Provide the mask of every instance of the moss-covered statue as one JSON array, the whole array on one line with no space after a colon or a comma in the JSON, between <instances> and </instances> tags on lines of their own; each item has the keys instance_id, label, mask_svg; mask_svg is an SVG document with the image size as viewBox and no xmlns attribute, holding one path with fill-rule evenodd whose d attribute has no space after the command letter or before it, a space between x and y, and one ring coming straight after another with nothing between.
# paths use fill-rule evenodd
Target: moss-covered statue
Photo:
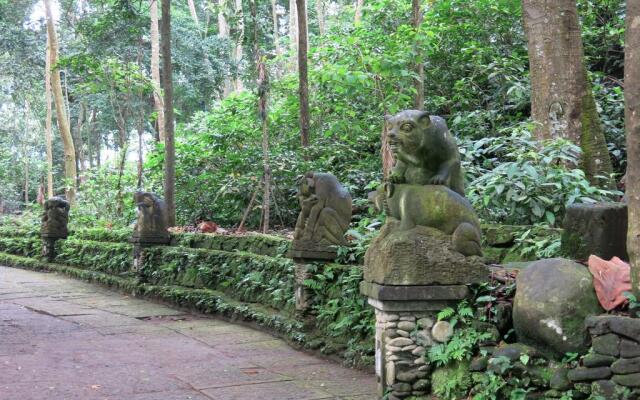
<instances>
[{"instance_id":1,"label":"moss-covered statue","mask_svg":"<svg viewBox=\"0 0 640 400\"><path fill-rule=\"evenodd\" d=\"M385 210L388 218L380 234L372 243L365 257L365 279L381 284L402 285L462 284L476 282L483 279L485 272L482 261L480 227L478 218L470 203L464 196L464 184L458 148L443 119L418 110L406 110L386 119L391 149L396 159L396 163L383 189L379 191L375 200L377 205Z\"/></svg>"},{"instance_id":2,"label":"moss-covered statue","mask_svg":"<svg viewBox=\"0 0 640 400\"><path fill-rule=\"evenodd\" d=\"M327 259L335 257L335 251L331 246L347 245L344 234L350 222L352 211L352 200L350 194L340 183L334 175L327 173L308 172L302 179L299 186L298 198L301 209L295 228L294 239L292 246L291 254L294 258Z\"/></svg>"},{"instance_id":3,"label":"moss-covered statue","mask_svg":"<svg viewBox=\"0 0 640 400\"><path fill-rule=\"evenodd\" d=\"M41 220L41 238L60 239L65 239L68 235L68 219L70 208L69 203L64 199L60 197L53 197L44 202L44 211Z\"/></svg>"},{"instance_id":4,"label":"moss-covered statue","mask_svg":"<svg viewBox=\"0 0 640 400\"><path fill-rule=\"evenodd\" d=\"M137 208L137 220L134 229L132 242L142 244L166 244L171 240L168 231L168 213L166 205L164 201L153 193L139 191L134 194L134 202Z\"/></svg>"}]
</instances>

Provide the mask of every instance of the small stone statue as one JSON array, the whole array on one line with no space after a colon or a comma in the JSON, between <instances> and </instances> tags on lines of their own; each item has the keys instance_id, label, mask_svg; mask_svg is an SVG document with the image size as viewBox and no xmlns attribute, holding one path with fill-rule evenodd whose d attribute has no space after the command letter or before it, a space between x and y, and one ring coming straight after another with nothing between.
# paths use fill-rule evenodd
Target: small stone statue
<instances>
[{"instance_id":1,"label":"small stone statue","mask_svg":"<svg viewBox=\"0 0 640 400\"><path fill-rule=\"evenodd\" d=\"M64 199L60 197L53 197L44 202L44 212L41 221L41 238L60 239L65 239L68 235L68 219L70 207L69 203Z\"/></svg>"},{"instance_id":2,"label":"small stone statue","mask_svg":"<svg viewBox=\"0 0 640 400\"><path fill-rule=\"evenodd\" d=\"M56 258L55 249L55 242L60 239L66 239L68 236L68 220L70 205L66 200L61 197L53 197L44 202L44 210L41 221L42 255L47 261L51 262Z\"/></svg>"},{"instance_id":3,"label":"small stone statue","mask_svg":"<svg viewBox=\"0 0 640 400\"><path fill-rule=\"evenodd\" d=\"M347 245L344 234L350 222L352 210L352 200L349 193L332 174L308 172L300 183L298 195L301 210L296 224L292 249L296 258L305 258L305 251L308 258L328 258L332 253L335 258L335 251L328 246L337 245Z\"/></svg>"},{"instance_id":4,"label":"small stone statue","mask_svg":"<svg viewBox=\"0 0 640 400\"><path fill-rule=\"evenodd\" d=\"M443 185L464 196L464 181L460 163L460 157L457 145L444 120L437 116L430 116L427 112L415 110L405 110L393 116L385 117L388 131L390 147L396 159L396 163L389 178L390 182L401 184L432 185Z\"/></svg>"},{"instance_id":5,"label":"small stone statue","mask_svg":"<svg viewBox=\"0 0 640 400\"><path fill-rule=\"evenodd\" d=\"M134 194L134 202L137 208L137 220L134 228L133 239L134 243L151 245L156 244L167 244L170 240L168 229L168 213L166 205L164 201L153 193L139 191Z\"/></svg>"}]
</instances>

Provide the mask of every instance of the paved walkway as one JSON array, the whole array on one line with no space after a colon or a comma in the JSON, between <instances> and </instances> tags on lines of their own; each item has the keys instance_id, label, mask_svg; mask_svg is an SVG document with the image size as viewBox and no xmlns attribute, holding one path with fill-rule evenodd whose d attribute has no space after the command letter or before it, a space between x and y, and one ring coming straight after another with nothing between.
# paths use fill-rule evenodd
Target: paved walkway
<instances>
[{"instance_id":1,"label":"paved walkway","mask_svg":"<svg viewBox=\"0 0 640 400\"><path fill-rule=\"evenodd\" d=\"M372 375L349 369L292 349L284 342L265 333L219 320L195 316L151 302L122 295L94 285L57 275L0 267L0 400L187 400L249 400L374 399L375 379Z\"/></svg>"}]
</instances>

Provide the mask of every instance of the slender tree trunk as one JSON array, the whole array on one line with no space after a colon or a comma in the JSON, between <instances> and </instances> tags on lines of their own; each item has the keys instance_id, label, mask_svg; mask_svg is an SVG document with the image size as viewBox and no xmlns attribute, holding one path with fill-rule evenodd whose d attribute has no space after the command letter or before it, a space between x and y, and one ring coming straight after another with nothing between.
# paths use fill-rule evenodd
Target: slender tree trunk
<instances>
[{"instance_id":1,"label":"slender tree trunk","mask_svg":"<svg viewBox=\"0 0 640 400\"><path fill-rule=\"evenodd\" d=\"M29 204L29 160L28 149L29 147L27 141L28 141L29 133L29 104L25 99L24 116L24 122L23 145L24 169L24 198L25 204Z\"/></svg>"},{"instance_id":2,"label":"slender tree trunk","mask_svg":"<svg viewBox=\"0 0 640 400\"><path fill-rule=\"evenodd\" d=\"M144 114L141 114L138 123L138 151L137 174L137 188L142 189L143 168L144 158L143 145L144 123Z\"/></svg>"},{"instance_id":3,"label":"slender tree trunk","mask_svg":"<svg viewBox=\"0 0 640 400\"><path fill-rule=\"evenodd\" d=\"M277 9L277 0L271 0L272 15L273 31L273 38L274 42L275 54L278 55L281 53L279 40L279 27Z\"/></svg>"},{"instance_id":4,"label":"slender tree trunk","mask_svg":"<svg viewBox=\"0 0 640 400\"><path fill-rule=\"evenodd\" d=\"M45 78L45 94L46 110L45 131L45 135L47 159L47 192L48 198L53 197L54 190L53 189L53 161L52 138L52 110L51 87L50 44L48 34L47 36Z\"/></svg>"},{"instance_id":5,"label":"slender tree trunk","mask_svg":"<svg viewBox=\"0 0 640 400\"><path fill-rule=\"evenodd\" d=\"M228 11L227 0L218 0L218 13L217 17L218 21L218 34L220 38L224 39L229 40L230 36L230 30L226 16L227 9ZM225 75L223 90L223 99L230 95L233 91L233 86L230 72Z\"/></svg>"},{"instance_id":6,"label":"slender tree trunk","mask_svg":"<svg viewBox=\"0 0 640 400\"><path fill-rule=\"evenodd\" d=\"M257 75L257 84L259 97L258 102L258 113L260 117L262 129L263 174L264 173L263 201L262 208L263 212L261 225L263 234L269 231L270 217L271 170L270 166L269 147L268 116L267 100L268 102L269 80L265 60L261 53L259 46L259 27L257 19L256 0L252 0L252 8L251 12L254 25L254 54L256 55Z\"/></svg>"},{"instance_id":7,"label":"slender tree trunk","mask_svg":"<svg viewBox=\"0 0 640 400\"><path fill-rule=\"evenodd\" d=\"M164 98L165 132L165 149L164 172L164 196L168 211L168 222L169 226L175 226L176 222L175 187L175 154L174 131L173 100L172 70L171 47L171 16L170 12L171 0L162 0L162 18L161 29L162 47Z\"/></svg>"},{"instance_id":8,"label":"slender tree trunk","mask_svg":"<svg viewBox=\"0 0 640 400\"><path fill-rule=\"evenodd\" d=\"M640 299L640 3L636 0L627 0L625 44L625 120L627 140L627 163L626 196L628 204L629 220L627 246L631 264L631 272L632 288L636 297Z\"/></svg>"},{"instance_id":9,"label":"slender tree trunk","mask_svg":"<svg viewBox=\"0 0 640 400\"><path fill-rule=\"evenodd\" d=\"M414 108L417 110L424 110L424 65L422 57L422 47L419 41L416 41L415 51L417 55L414 68L417 76L414 80L414 85L416 92L414 99ZM413 26L417 34L419 35L420 28L422 24L423 18L421 6L421 0L412 0L412 20Z\"/></svg>"},{"instance_id":10,"label":"slender tree trunk","mask_svg":"<svg viewBox=\"0 0 640 400\"><path fill-rule=\"evenodd\" d=\"M164 113L160 77L160 43L158 25L159 27L158 8L158 0L150 0L151 31L151 71L153 86L154 108L156 114L158 133L158 135L160 142L164 142L165 135L164 128Z\"/></svg>"},{"instance_id":11,"label":"slender tree trunk","mask_svg":"<svg viewBox=\"0 0 640 400\"><path fill-rule=\"evenodd\" d=\"M85 113L86 109L84 104L80 103L79 105L77 121L74 140L76 153L76 165L79 175L83 172L83 164L84 156L82 134L83 129L85 120ZM78 175L78 180L77 184L79 187L79 177Z\"/></svg>"},{"instance_id":12,"label":"slender tree trunk","mask_svg":"<svg viewBox=\"0 0 640 400\"><path fill-rule=\"evenodd\" d=\"M199 29L199 21L194 0L188 0L188 5L191 16L194 22Z\"/></svg>"},{"instance_id":13,"label":"slender tree trunk","mask_svg":"<svg viewBox=\"0 0 640 400\"><path fill-rule=\"evenodd\" d=\"M527 32L532 94L532 117L537 124L536 135L539 139L560 138L568 139L582 148L581 167L591 182L603 186L611 186L612 165L584 63L581 33L575 0L523 0L523 11L526 34ZM596 176L605 177L601 179Z\"/></svg>"},{"instance_id":14,"label":"slender tree trunk","mask_svg":"<svg viewBox=\"0 0 640 400\"><path fill-rule=\"evenodd\" d=\"M319 32L319 33L322 37L325 33L325 7L324 0L316 0L316 9Z\"/></svg>"},{"instance_id":15,"label":"slender tree trunk","mask_svg":"<svg viewBox=\"0 0 640 400\"><path fill-rule=\"evenodd\" d=\"M75 204L75 188L77 172L76 171L75 151L64 101L59 70L51 69L51 82L54 101L56 106L57 120L63 143L64 151L65 176L70 186L66 191L66 198L71 204ZM57 64L58 46L51 9L50 0L43 0L45 7L47 23L47 30L50 46L50 67L53 68Z\"/></svg>"},{"instance_id":16,"label":"slender tree trunk","mask_svg":"<svg viewBox=\"0 0 640 400\"><path fill-rule=\"evenodd\" d=\"M244 15L242 0L235 0L235 7L234 9L238 23L237 29L238 33L237 37L235 38L234 61L236 65L236 76L234 80L234 88L235 92L239 92L243 90L243 83L241 78L240 67L242 61L243 55L243 44L245 32Z\"/></svg>"},{"instance_id":17,"label":"slender tree trunk","mask_svg":"<svg viewBox=\"0 0 640 400\"><path fill-rule=\"evenodd\" d=\"M354 22L356 25L361 23L362 18L362 12L364 4L364 0L356 0Z\"/></svg>"},{"instance_id":18,"label":"slender tree trunk","mask_svg":"<svg viewBox=\"0 0 640 400\"><path fill-rule=\"evenodd\" d=\"M309 147L309 142L310 117L309 104L308 85L307 30L306 5L306 0L296 0L296 4L298 13L298 61L299 83L300 115L301 143L303 147Z\"/></svg>"},{"instance_id":19,"label":"slender tree trunk","mask_svg":"<svg viewBox=\"0 0 640 400\"><path fill-rule=\"evenodd\" d=\"M289 0L289 36L291 53L294 58L298 51L298 25L297 4L297 0ZM292 66L296 64L295 62L292 62Z\"/></svg>"}]
</instances>

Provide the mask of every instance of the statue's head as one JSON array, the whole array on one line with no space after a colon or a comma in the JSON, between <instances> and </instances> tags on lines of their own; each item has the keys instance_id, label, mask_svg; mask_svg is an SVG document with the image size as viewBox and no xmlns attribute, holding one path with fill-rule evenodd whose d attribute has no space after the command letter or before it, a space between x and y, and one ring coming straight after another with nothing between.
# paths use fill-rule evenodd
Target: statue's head
<instances>
[{"instance_id":1,"label":"statue's head","mask_svg":"<svg viewBox=\"0 0 640 400\"><path fill-rule=\"evenodd\" d=\"M147 240L154 242L157 240L163 240L168 237L168 214L166 205L164 201L153 193L147 192L139 191L134 194L134 200L137 210L137 220L134 232L134 238L142 242Z\"/></svg>"},{"instance_id":2,"label":"statue's head","mask_svg":"<svg viewBox=\"0 0 640 400\"><path fill-rule=\"evenodd\" d=\"M44 211L42 216L41 233L42 237L66 238L68 234L68 217L70 208L70 204L62 197L53 197L44 202Z\"/></svg>"},{"instance_id":3,"label":"statue's head","mask_svg":"<svg viewBox=\"0 0 640 400\"><path fill-rule=\"evenodd\" d=\"M417 110L404 110L392 116L385 116L385 120L388 136L390 148L394 154L403 153L413 153L421 146L425 131L429 126L431 122L429 113Z\"/></svg>"}]
</instances>

